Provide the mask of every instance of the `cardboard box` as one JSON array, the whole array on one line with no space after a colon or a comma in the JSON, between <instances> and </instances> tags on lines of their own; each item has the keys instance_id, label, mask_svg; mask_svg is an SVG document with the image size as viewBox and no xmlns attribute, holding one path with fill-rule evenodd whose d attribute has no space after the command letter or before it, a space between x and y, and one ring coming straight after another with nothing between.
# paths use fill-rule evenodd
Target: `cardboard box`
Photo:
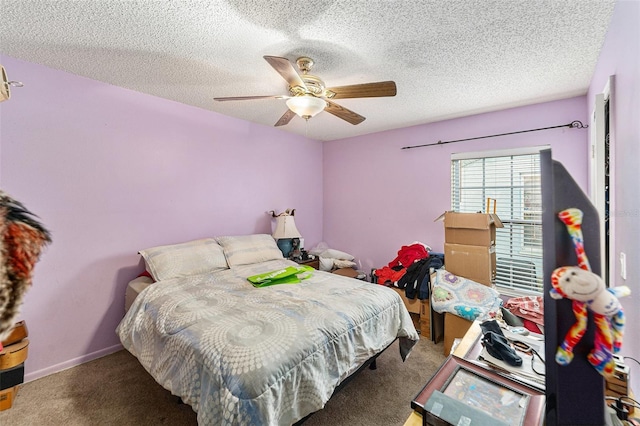
<instances>
[{"instance_id":1,"label":"cardboard box","mask_svg":"<svg viewBox=\"0 0 640 426\"><path fill-rule=\"evenodd\" d=\"M431 333L431 316L430 299L425 300L421 301L420 310L420 314L419 318L420 322L420 332L421 336L426 337L424 338L430 339Z\"/></svg>"},{"instance_id":2,"label":"cardboard box","mask_svg":"<svg viewBox=\"0 0 640 426\"><path fill-rule=\"evenodd\" d=\"M486 247L482 246L466 245L445 243L445 269L451 273L477 282L489 286L493 286L496 273L496 259L495 246Z\"/></svg>"},{"instance_id":3,"label":"cardboard box","mask_svg":"<svg viewBox=\"0 0 640 426\"><path fill-rule=\"evenodd\" d=\"M445 212L435 220L443 220L445 231L445 243L471 245L488 247L494 245L496 240L496 228L502 228L503 225L497 214L469 213Z\"/></svg>"},{"instance_id":4,"label":"cardboard box","mask_svg":"<svg viewBox=\"0 0 640 426\"><path fill-rule=\"evenodd\" d=\"M430 301L429 299L421 300L417 298L411 299L406 298L405 291L404 289L399 289L394 287L390 287L400 295L404 303L412 318L416 330L423 336L430 339L431 333L431 314Z\"/></svg>"},{"instance_id":5,"label":"cardboard box","mask_svg":"<svg viewBox=\"0 0 640 426\"><path fill-rule=\"evenodd\" d=\"M412 320L414 327L419 334L421 334L420 317L419 315L414 313L411 313L409 314Z\"/></svg>"},{"instance_id":6,"label":"cardboard box","mask_svg":"<svg viewBox=\"0 0 640 426\"><path fill-rule=\"evenodd\" d=\"M444 355L447 356L450 354L453 343L456 338L462 338L466 333L473 322L450 313L444 313Z\"/></svg>"},{"instance_id":7,"label":"cardboard box","mask_svg":"<svg viewBox=\"0 0 640 426\"><path fill-rule=\"evenodd\" d=\"M405 294L405 290L393 287L390 287L400 295L407 309L410 313L421 314L421 300L417 298L413 299L408 299Z\"/></svg>"}]
</instances>

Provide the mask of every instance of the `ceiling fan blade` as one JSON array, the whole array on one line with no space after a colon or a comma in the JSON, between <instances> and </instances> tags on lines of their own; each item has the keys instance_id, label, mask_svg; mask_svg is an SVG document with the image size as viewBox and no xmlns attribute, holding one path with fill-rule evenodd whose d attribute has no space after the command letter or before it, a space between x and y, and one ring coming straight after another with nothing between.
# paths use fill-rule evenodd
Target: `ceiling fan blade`
<instances>
[{"instance_id":1,"label":"ceiling fan blade","mask_svg":"<svg viewBox=\"0 0 640 426\"><path fill-rule=\"evenodd\" d=\"M277 95L267 95L265 96L252 96L230 97L218 97L212 98L216 101L231 101L243 100L266 99L287 99L291 97L289 96Z\"/></svg>"},{"instance_id":2,"label":"ceiling fan blade","mask_svg":"<svg viewBox=\"0 0 640 426\"><path fill-rule=\"evenodd\" d=\"M327 105L324 110L354 125L360 124L366 118L356 113L337 104L325 99Z\"/></svg>"},{"instance_id":3,"label":"ceiling fan blade","mask_svg":"<svg viewBox=\"0 0 640 426\"><path fill-rule=\"evenodd\" d=\"M379 82L342 86L335 87L326 89L328 93L327 94L330 99L358 98L371 97L382 97L395 96L397 92L395 81L382 81L384 82ZM336 94L334 96L330 96L331 92Z\"/></svg>"},{"instance_id":4,"label":"ceiling fan blade","mask_svg":"<svg viewBox=\"0 0 640 426\"><path fill-rule=\"evenodd\" d=\"M292 111L288 109L275 124L274 126L276 127L285 125L289 123L290 121L296 114Z\"/></svg>"},{"instance_id":5,"label":"ceiling fan blade","mask_svg":"<svg viewBox=\"0 0 640 426\"><path fill-rule=\"evenodd\" d=\"M285 58L273 56L268 56L266 55L262 57L284 78L291 87L299 86L305 89L307 89L306 85L300 76L291 62Z\"/></svg>"}]
</instances>

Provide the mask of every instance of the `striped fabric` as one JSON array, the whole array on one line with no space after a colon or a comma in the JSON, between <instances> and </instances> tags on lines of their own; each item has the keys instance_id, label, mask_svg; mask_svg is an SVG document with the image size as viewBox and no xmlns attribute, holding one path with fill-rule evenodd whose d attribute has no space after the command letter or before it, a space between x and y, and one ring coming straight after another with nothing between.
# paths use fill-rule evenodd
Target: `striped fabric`
<instances>
[{"instance_id":1,"label":"striped fabric","mask_svg":"<svg viewBox=\"0 0 640 426\"><path fill-rule=\"evenodd\" d=\"M190 276L229 268L222 247L212 238L208 238L172 245L159 246L142 250L139 253L145 260L147 270L153 277L155 281L159 281L173 278Z\"/></svg>"},{"instance_id":2,"label":"striped fabric","mask_svg":"<svg viewBox=\"0 0 640 426\"><path fill-rule=\"evenodd\" d=\"M283 255L272 236L267 234L251 234L253 235L235 236L227 236L217 237L216 239L223 248L226 259L230 267L264 262L271 260L282 259Z\"/></svg>"}]
</instances>

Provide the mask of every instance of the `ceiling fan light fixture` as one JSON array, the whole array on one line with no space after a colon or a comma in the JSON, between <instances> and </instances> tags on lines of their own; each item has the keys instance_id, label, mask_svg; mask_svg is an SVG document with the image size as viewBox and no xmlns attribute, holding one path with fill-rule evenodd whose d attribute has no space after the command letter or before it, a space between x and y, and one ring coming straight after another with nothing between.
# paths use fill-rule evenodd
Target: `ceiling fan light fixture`
<instances>
[{"instance_id":1,"label":"ceiling fan light fixture","mask_svg":"<svg viewBox=\"0 0 640 426\"><path fill-rule=\"evenodd\" d=\"M396 84L392 81L385 81L338 86L326 88L324 82L316 76L309 74L313 62L310 58L304 57L298 58L297 63L300 73L296 70L294 66L287 58L265 55L264 58L287 83L289 95L285 96L276 95L254 96L215 97L214 101L231 101L257 99L288 99L286 103L288 108L274 125L278 127L288 124L296 114L306 120L316 115L323 110L336 117L354 125L361 123L367 118L333 102L334 99L362 98L395 96L397 92Z\"/></svg>"},{"instance_id":2,"label":"ceiling fan light fixture","mask_svg":"<svg viewBox=\"0 0 640 426\"><path fill-rule=\"evenodd\" d=\"M326 108L326 101L314 96L306 95L304 96L299 96L288 99L286 102L288 108L299 116L305 119L313 117Z\"/></svg>"}]
</instances>

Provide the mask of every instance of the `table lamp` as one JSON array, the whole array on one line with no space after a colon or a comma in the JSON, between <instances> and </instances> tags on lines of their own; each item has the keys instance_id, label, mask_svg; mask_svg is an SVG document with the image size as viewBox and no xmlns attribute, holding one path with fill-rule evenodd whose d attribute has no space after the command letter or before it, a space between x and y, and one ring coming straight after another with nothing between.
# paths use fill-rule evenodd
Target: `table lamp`
<instances>
[{"instance_id":1,"label":"table lamp","mask_svg":"<svg viewBox=\"0 0 640 426\"><path fill-rule=\"evenodd\" d=\"M301 234L296 227L294 217L295 208L291 210L287 209L287 210L277 215L276 215L274 211L271 211L272 216L276 218L276 224L275 229L272 235L276 241L277 245L282 252L285 258L289 257L293 248L293 244L292 240L295 238L300 238Z\"/></svg>"}]
</instances>

